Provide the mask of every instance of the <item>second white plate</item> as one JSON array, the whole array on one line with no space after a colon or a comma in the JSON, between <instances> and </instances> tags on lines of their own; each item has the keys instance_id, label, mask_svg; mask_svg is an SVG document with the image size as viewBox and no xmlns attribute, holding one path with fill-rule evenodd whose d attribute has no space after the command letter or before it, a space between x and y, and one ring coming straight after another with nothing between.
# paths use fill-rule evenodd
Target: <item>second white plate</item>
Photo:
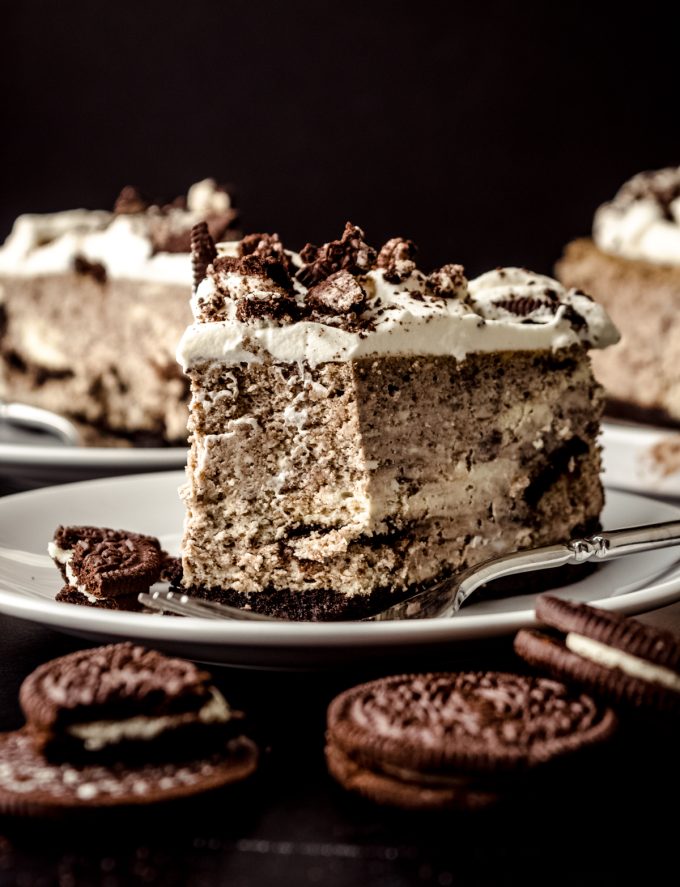
<instances>
[{"instance_id":1,"label":"second white plate","mask_svg":"<svg viewBox=\"0 0 680 887\"><path fill-rule=\"evenodd\" d=\"M670 497L680 497L680 432L647 426L609 420L603 423L602 435L604 478L607 485L635 492Z\"/></svg>"},{"instance_id":2,"label":"second white plate","mask_svg":"<svg viewBox=\"0 0 680 887\"><path fill-rule=\"evenodd\" d=\"M0 473L4 473L23 486L32 486L82 480L93 478L180 468L186 464L186 447L76 447L64 446L45 435L44 443L36 444L37 435L25 435L20 431L3 426L0 438Z\"/></svg>"},{"instance_id":3,"label":"second white plate","mask_svg":"<svg viewBox=\"0 0 680 887\"><path fill-rule=\"evenodd\" d=\"M378 623L261 623L207 620L109 611L57 602L53 599L62 582L45 550L57 524L91 524L117 527L157 535L168 550L177 552L184 513L176 491L183 478L181 471L98 480L18 494L0 499L0 612L101 641L132 639L198 660L244 666L303 668L355 662L359 656L398 656L405 652L512 633L533 621L534 595L526 594L468 604L455 618ZM680 599L680 564L677 550L669 549L633 556L607 564L577 583L560 587L556 593L627 613L647 611ZM679 507L609 489L603 522L606 529L680 518Z\"/></svg>"}]
</instances>

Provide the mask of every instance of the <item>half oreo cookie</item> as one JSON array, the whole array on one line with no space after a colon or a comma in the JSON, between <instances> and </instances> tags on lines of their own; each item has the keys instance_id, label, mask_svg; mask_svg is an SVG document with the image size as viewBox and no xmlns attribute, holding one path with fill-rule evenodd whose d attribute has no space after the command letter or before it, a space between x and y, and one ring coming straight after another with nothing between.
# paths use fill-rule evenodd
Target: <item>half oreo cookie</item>
<instances>
[{"instance_id":1,"label":"half oreo cookie","mask_svg":"<svg viewBox=\"0 0 680 887\"><path fill-rule=\"evenodd\" d=\"M50 759L88 762L104 760L160 760L167 757L176 759L219 742L240 730L240 713L233 712L218 689L213 686L209 675L188 661L167 656L131 643L122 643L77 652L51 661L37 668L22 684L19 698L27 723L26 728L32 735L37 749Z\"/></svg>"},{"instance_id":2,"label":"half oreo cookie","mask_svg":"<svg viewBox=\"0 0 680 887\"><path fill-rule=\"evenodd\" d=\"M59 526L47 549L67 583L57 596L57 600L69 603L77 603L111 609L140 609L137 599L138 593L147 591L160 577L169 556L161 549L159 540L154 537L122 530L89 526Z\"/></svg>"}]
</instances>

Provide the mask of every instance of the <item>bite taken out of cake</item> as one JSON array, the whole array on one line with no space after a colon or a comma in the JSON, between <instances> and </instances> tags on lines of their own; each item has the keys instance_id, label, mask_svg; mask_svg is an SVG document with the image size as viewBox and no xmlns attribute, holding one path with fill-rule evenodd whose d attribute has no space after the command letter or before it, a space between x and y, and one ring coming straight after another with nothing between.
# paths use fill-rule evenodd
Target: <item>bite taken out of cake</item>
<instances>
[{"instance_id":1,"label":"bite taken out of cake","mask_svg":"<svg viewBox=\"0 0 680 887\"><path fill-rule=\"evenodd\" d=\"M179 343L178 358L191 382L189 462L182 496L187 508L183 541L183 586L188 593L297 619L359 618L455 571L505 552L550 543L597 529L603 501L598 434L603 395L591 372L588 349L614 343L618 335L603 309L580 291L563 289L555 280L518 268L497 269L468 282L461 265L448 264L428 274L417 268L415 245L397 237L376 251L366 244L362 230L348 223L341 238L319 247L308 244L298 256L285 250L276 235L252 234L238 244L215 246L204 225L194 228L194 320Z\"/></svg>"},{"instance_id":2,"label":"bite taken out of cake","mask_svg":"<svg viewBox=\"0 0 680 887\"><path fill-rule=\"evenodd\" d=\"M621 342L615 347L593 355L594 373L606 389L608 414L655 424L680 426L680 167L638 174L622 186L613 200L599 207L594 218L592 238L581 238L570 243L556 267L556 274L565 286L584 288L604 306L621 332Z\"/></svg>"},{"instance_id":3,"label":"bite taken out of cake","mask_svg":"<svg viewBox=\"0 0 680 887\"><path fill-rule=\"evenodd\" d=\"M233 228L236 218L228 192L208 178L190 187L188 195L165 205L149 203L133 188L123 188L113 212L81 210L19 216L0 253L0 397L45 408L65 415L78 424L85 443L92 445L162 445L186 443L187 383L175 361L176 345L191 317L185 293L191 282L190 231L198 219L207 219L212 235L223 240L238 236Z\"/></svg>"}]
</instances>

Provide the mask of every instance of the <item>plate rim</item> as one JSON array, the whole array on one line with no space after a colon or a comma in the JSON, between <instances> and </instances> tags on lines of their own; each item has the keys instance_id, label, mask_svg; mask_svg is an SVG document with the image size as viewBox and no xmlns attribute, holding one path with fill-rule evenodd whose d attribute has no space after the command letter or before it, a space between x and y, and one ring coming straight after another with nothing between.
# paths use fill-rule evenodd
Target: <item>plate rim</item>
<instances>
[{"instance_id":1,"label":"plate rim","mask_svg":"<svg viewBox=\"0 0 680 887\"><path fill-rule=\"evenodd\" d=\"M296 622L268 623L216 621L185 617L181 619L159 615L101 610L70 605L8 588L3 584L0 588L0 612L12 616L66 631L89 633L105 637L134 637L151 642L184 643L197 645L224 645L230 648L301 648L300 652L312 648L331 645L335 648L349 645L394 647L401 640L410 646L448 640L471 640L508 634L535 622L533 608L488 614L460 614L453 619L429 619L366 623L356 622ZM665 606L680 599L680 570L669 566L664 580L630 592L596 601L597 606L617 612L637 613ZM86 487L88 491L120 481L142 482L146 479L161 484L182 482L184 472L174 470L87 480L12 494L0 499L0 511L11 508L18 497L24 503L47 496L66 494L72 489ZM611 488L611 492L626 499L652 503L667 515L661 519L680 518L680 505L661 501L652 497Z\"/></svg>"},{"instance_id":2,"label":"plate rim","mask_svg":"<svg viewBox=\"0 0 680 887\"><path fill-rule=\"evenodd\" d=\"M0 447L0 465L36 467L47 469L51 466L88 469L100 467L111 468L119 467L128 469L136 465L146 466L161 465L165 467L179 467L185 463L188 447L181 446L169 447L94 447L42 446L1 442Z\"/></svg>"}]
</instances>

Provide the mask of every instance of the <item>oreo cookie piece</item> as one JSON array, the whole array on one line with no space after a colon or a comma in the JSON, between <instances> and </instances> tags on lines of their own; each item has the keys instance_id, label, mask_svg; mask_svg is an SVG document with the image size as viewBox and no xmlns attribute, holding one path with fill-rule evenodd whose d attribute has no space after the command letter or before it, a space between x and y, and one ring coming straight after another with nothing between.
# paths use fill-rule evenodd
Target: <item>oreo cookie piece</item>
<instances>
[{"instance_id":1,"label":"oreo cookie piece","mask_svg":"<svg viewBox=\"0 0 680 887\"><path fill-rule=\"evenodd\" d=\"M245 780L256 770L258 754L255 744L244 736L225 741L223 748L179 763L169 761L138 764L130 767L120 762L111 764L73 764L69 762L54 763L47 760L36 747L32 735L24 730L0 734L0 814L35 816L62 816L94 809L148 805L187 798Z\"/></svg>"},{"instance_id":2,"label":"oreo cookie piece","mask_svg":"<svg viewBox=\"0 0 680 887\"><path fill-rule=\"evenodd\" d=\"M515 651L533 666L562 679L577 682L596 694L640 710L646 709L661 713L680 714L680 640L670 633L651 627L631 618L587 605L568 601L549 595L542 595L537 599L536 614L538 621L555 630L554 634L538 630L521 630L515 638Z\"/></svg>"},{"instance_id":3,"label":"oreo cookie piece","mask_svg":"<svg viewBox=\"0 0 680 887\"><path fill-rule=\"evenodd\" d=\"M192 663L127 643L81 651L46 663L34 671L22 684L19 700L28 722L22 730L0 735L0 812L36 815L73 812L84 808L141 805L183 798L243 780L257 769L258 747L243 733L240 713L232 711L207 674Z\"/></svg>"},{"instance_id":4,"label":"oreo cookie piece","mask_svg":"<svg viewBox=\"0 0 680 887\"><path fill-rule=\"evenodd\" d=\"M147 591L158 579L168 556L161 548L159 541L154 537L128 531L88 526L59 526L47 549L73 593L67 595L62 591L57 599L78 602L75 592L92 605L101 605L102 601L121 598L133 599L141 592Z\"/></svg>"},{"instance_id":5,"label":"oreo cookie piece","mask_svg":"<svg viewBox=\"0 0 680 887\"><path fill-rule=\"evenodd\" d=\"M580 751L610 737L617 726L613 711L582 693L568 690L563 684L545 678L488 672L474 673L406 675L384 678L352 688L337 696L328 709L326 757L329 771L342 786L380 803L408 809L473 809L487 806L516 789L519 777L558 758Z\"/></svg>"},{"instance_id":6,"label":"oreo cookie piece","mask_svg":"<svg viewBox=\"0 0 680 887\"><path fill-rule=\"evenodd\" d=\"M35 670L22 684L19 698L27 723L26 728L34 738L35 747L51 759L75 761L106 760L157 760L161 757L182 755L231 735L241 715L231 711L224 698L212 684L208 673L198 669L193 663L161 654L130 643L122 643L77 652L49 662Z\"/></svg>"}]
</instances>

